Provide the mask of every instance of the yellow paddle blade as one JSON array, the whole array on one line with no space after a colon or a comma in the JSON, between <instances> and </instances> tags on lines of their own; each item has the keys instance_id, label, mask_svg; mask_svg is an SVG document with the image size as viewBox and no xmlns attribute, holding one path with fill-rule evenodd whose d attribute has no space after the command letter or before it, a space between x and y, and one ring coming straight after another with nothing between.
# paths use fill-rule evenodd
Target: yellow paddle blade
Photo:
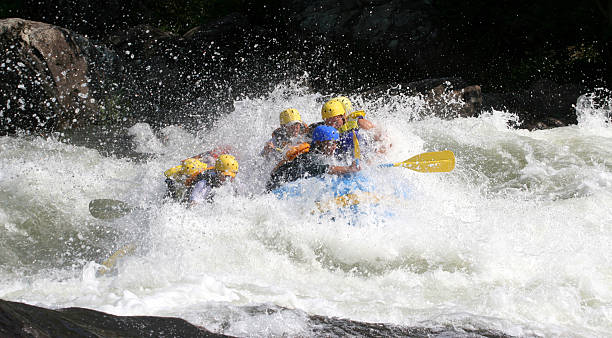
<instances>
[{"instance_id":1,"label":"yellow paddle blade","mask_svg":"<svg viewBox=\"0 0 612 338\"><path fill-rule=\"evenodd\" d=\"M402 162L394 163L393 167L402 167L424 173L433 172L449 172L453 170L455 166L455 157L453 152L449 150L444 150L446 151L422 153Z\"/></svg>"}]
</instances>

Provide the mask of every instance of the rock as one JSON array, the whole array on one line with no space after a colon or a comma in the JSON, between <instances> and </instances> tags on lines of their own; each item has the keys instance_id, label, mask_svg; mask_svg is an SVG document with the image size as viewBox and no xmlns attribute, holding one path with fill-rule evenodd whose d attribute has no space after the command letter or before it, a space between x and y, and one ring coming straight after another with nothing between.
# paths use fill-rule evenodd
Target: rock
<instances>
[{"instance_id":1,"label":"rock","mask_svg":"<svg viewBox=\"0 0 612 338\"><path fill-rule=\"evenodd\" d=\"M410 69L419 73L424 77L429 70L439 69L449 63L445 55L449 55L453 47L440 43L440 30L434 23L434 17L435 9L429 1L375 1L345 0L340 2L329 0L308 1L300 0L292 0L283 4L286 8L283 14L291 24L287 28L298 27L302 34L309 33L318 36L324 36L328 39L337 43L347 43L353 45L353 49L369 54L383 54L390 53L396 59L401 60L401 68Z\"/></svg>"},{"instance_id":2,"label":"rock","mask_svg":"<svg viewBox=\"0 0 612 338\"><path fill-rule=\"evenodd\" d=\"M0 336L7 337L229 337L227 336L213 333L203 328L195 326L182 319L174 318L143 316L131 317L115 316L101 312L82 308L70 308L58 310L52 310L20 303L0 300Z\"/></svg>"},{"instance_id":3,"label":"rock","mask_svg":"<svg viewBox=\"0 0 612 338\"><path fill-rule=\"evenodd\" d=\"M430 114L449 118L477 116L482 109L507 109L519 115L524 126L536 124L559 125L544 121L548 117L557 118L562 124L577 123L572 105L583 90L577 86L556 84L542 80L525 90L506 93L482 93L481 87L472 80L468 83L455 76L429 78L431 74L459 74L470 70L456 65L453 50L465 48L440 43L439 29L432 20L435 11L428 1L382 1L344 0L338 5L336 1L322 0L311 2L291 0L274 29L256 26L248 15L234 13L194 28L181 36L143 25L116 31L104 40L108 48L97 46L81 36L58 27L19 19L0 20L0 47L5 49L9 60L0 69L3 80L0 84L0 133L10 133L19 128L34 131L62 130L90 122L130 120L150 123L155 126L174 124L208 126L224 113L233 110L233 101L239 97L264 95L279 83L294 81L307 74L305 81L312 90L323 93L419 93L428 101ZM296 29L288 33L283 28Z\"/></svg>"},{"instance_id":4,"label":"rock","mask_svg":"<svg viewBox=\"0 0 612 338\"><path fill-rule=\"evenodd\" d=\"M549 80L539 80L530 87L524 90L505 93L485 93L483 96L483 109L506 110L519 116L521 124L519 127L530 129L545 129L577 123L576 111L574 107L579 96L587 92L587 89L578 85L569 84L561 85Z\"/></svg>"},{"instance_id":5,"label":"rock","mask_svg":"<svg viewBox=\"0 0 612 338\"><path fill-rule=\"evenodd\" d=\"M459 78L440 78L438 79L429 79L408 83L403 83L392 86L378 86L370 89L362 93L362 94L370 99L374 99L394 95L419 95L425 99L427 103L427 114L438 116L444 118L467 117L478 116L481 112L483 101L481 89L479 85L466 85L465 81Z\"/></svg>"},{"instance_id":6,"label":"rock","mask_svg":"<svg viewBox=\"0 0 612 338\"><path fill-rule=\"evenodd\" d=\"M0 117L0 134L12 133L19 129L34 131L46 131L61 130L83 125L95 119L100 110L100 100L108 67L117 57L109 50L94 45L86 38L62 28L43 23L17 19L0 19L0 48L6 51L6 57L0 65Z\"/></svg>"},{"instance_id":7,"label":"rock","mask_svg":"<svg viewBox=\"0 0 612 338\"><path fill-rule=\"evenodd\" d=\"M201 327L193 325L182 319L176 318L144 316L116 316L93 310L78 308L52 310L20 303L0 300L0 336L7 337L229 337L211 332ZM239 312L233 314L231 318L226 318L227 314L212 314L220 320L224 320L220 325L220 329L231 327L232 323L227 320L247 322L258 316L281 319L289 317L289 334L297 336L369 336L444 337L510 337L496 330L475 327L471 324L464 328L459 325L438 325L423 327L410 327L390 324L358 322L346 319L306 314L299 310L288 309L272 305L242 306ZM298 334L292 324L296 315L305 319L303 331ZM282 328L283 323L276 323L274 333Z\"/></svg>"},{"instance_id":8,"label":"rock","mask_svg":"<svg viewBox=\"0 0 612 338\"><path fill-rule=\"evenodd\" d=\"M147 25L138 25L126 30L116 31L107 38L108 42L115 48L119 48L132 49L135 53L137 51L146 53L147 50L151 50L158 42L169 39L175 38L178 36L170 32L166 32L160 29Z\"/></svg>"},{"instance_id":9,"label":"rock","mask_svg":"<svg viewBox=\"0 0 612 338\"><path fill-rule=\"evenodd\" d=\"M129 111L139 120L156 126L174 124L188 125L195 128L212 123L222 114L233 110L233 102L237 97L262 95L291 75L283 69L293 66L289 61L276 56L278 52L277 43L256 26L249 25L244 14L232 14L225 17L194 28L181 36L167 33L151 27L142 25L114 33L107 41L120 57L125 76L120 82L125 94L129 99Z\"/></svg>"}]
</instances>

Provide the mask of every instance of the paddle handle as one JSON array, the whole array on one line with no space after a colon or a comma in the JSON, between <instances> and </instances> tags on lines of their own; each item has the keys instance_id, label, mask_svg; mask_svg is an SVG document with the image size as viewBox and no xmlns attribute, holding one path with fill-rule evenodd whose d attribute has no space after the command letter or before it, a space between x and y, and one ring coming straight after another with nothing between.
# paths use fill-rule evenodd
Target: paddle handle
<instances>
[{"instance_id":1,"label":"paddle handle","mask_svg":"<svg viewBox=\"0 0 612 338\"><path fill-rule=\"evenodd\" d=\"M359 143L355 130L353 130L353 134L352 136L354 148L354 153L355 163L358 168L359 166L359 162L361 157L360 152L360 148Z\"/></svg>"}]
</instances>

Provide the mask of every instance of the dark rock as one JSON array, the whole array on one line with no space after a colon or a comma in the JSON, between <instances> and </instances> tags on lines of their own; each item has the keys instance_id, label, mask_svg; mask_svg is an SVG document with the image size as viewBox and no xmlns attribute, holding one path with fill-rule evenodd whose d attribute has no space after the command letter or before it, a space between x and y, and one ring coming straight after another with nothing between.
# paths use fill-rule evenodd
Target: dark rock
<instances>
[{"instance_id":1,"label":"dark rock","mask_svg":"<svg viewBox=\"0 0 612 338\"><path fill-rule=\"evenodd\" d=\"M313 333L317 336L331 336L344 337L348 336L375 337L422 337L422 338L435 337L511 337L498 331L492 330L473 328L464 328L456 326L416 327L409 327L397 325L378 323L366 323L331 317L317 316L310 316L310 320L314 328Z\"/></svg>"},{"instance_id":2,"label":"dark rock","mask_svg":"<svg viewBox=\"0 0 612 338\"><path fill-rule=\"evenodd\" d=\"M401 60L401 64L398 68L418 73L423 77L430 70L437 69L449 63L447 58L449 47L440 43L438 28L434 24L432 15L435 11L429 1L370 1L346 0L341 2L325 0L311 1L294 0L286 3L286 16L291 23L290 27L300 27L300 31L324 37L337 43L348 43L353 44L353 49L370 54L380 54L391 53L394 58Z\"/></svg>"},{"instance_id":3,"label":"dark rock","mask_svg":"<svg viewBox=\"0 0 612 338\"><path fill-rule=\"evenodd\" d=\"M569 124L556 118L548 117L550 118L546 118L545 121L547 124L548 125L554 127L561 127L566 126Z\"/></svg>"},{"instance_id":4,"label":"dark rock","mask_svg":"<svg viewBox=\"0 0 612 338\"><path fill-rule=\"evenodd\" d=\"M203 328L195 326L182 319L165 317L137 316L133 317L115 316L101 312L82 308L70 308L58 310L52 310L20 303L0 300L0 336L7 337L226 337L228 336L213 333Z\"/></svg>"},{"instance_id":5,"label":"dark rock","mask_svg":"<svg viewBox=\"0 0 612 338\"><path fill-rule=\"evenodd\" d=\"M245 15L238 13L233 13L202 26L199 26L189 31L183 35L184 38L189 39L197 39L211 41L216 41L231 40L234 38L239 38L244 37L246 30L253 30L257 33L265 34L265 31L258 27L250 24L247 17Z\"/></svg>"},{"instance_id":6,"label":"dark rock","mask_svg":"<svg viewBox=\"0 0 612 338\"><path fill-rule=\"evenodd\" d=\"M139 51L144 52L151 49L160 41L177 37L177 35L170 32L166 32L160 29L147 25L139 25L128 29L120 31L116 31L107 38L107 39L114 48L131 48L133 43L137 43L140 45L133 48L138 48Z\"/></svg>"},{"instance_id":7,"label":"dark rock","mask_svg":"<svg viewBox=\"0 0 612 338\"><path fill-rule=\"evenodd\" d=\"M556 83L548 80L540 80L527 89L520 91L505 93L487 93L483 94L483 109L490 109L505 110L518 115L521 121L521 126L528 129L544 129L572 124L577 124L577 119L575 109L575 105L579 96L589 91L582 86L570 84L562 85Z\"/></svg>"},{"instance_id":8,"label":"dark rock","mask_svg":"<svg viewBox=\"0 0 612 338\"><path fill-rule=\"evenodd\" d=\"M378 72L386 75L375 76L352 71L353 75L363 77L371 87L383 86L390 87L420 79L437 78L444 76L468 78L469 85L477 83L486 91L499 93L486 94L482 103L487 109L504 107L519 115L525 127L549 117L556 118L565 125L577 122L572 106L580 94L586 91L584 83L592 90L593 84L610 83L610 69L605 60L610 50L609 34L601 38L608 43L579 43L575 41L591 41L598 40L585 32L582 38L563 36L569 20L600 22L602 18L592 17L594 6L580 5L575 8L559 2L545 2L528 8L510 3L491 8L483 1L467 1L460 6L448 1L407 1L319 0L315 1L291 0L282 4L287 7L286 16L290 23L287 27L305 34L325 37L332 49L346 45L349 52L344 54L355 56L340 61L346 69L353 69L352 64L358 64L374 73ZM547 29L536 30L528 28L541 20L545 21ZM559 15L540 19L541 12L555 11ZM463 117L479 110L475 108L462 112ZM602 32L597 25L587 26L598 33ZM533 18L528 23L512 17ZM474 106L481 104L480 98L475 98ZM576 53L577 48L583 52Z\"/></svg>"},{"instance_id":9,"label":"dark rock","mask_svg":"<svg viewBox=\"0 0 612 338\"><path fill-rule=\"evenodd\" d=\"M279 53L278 42L254 26L249 26L244 15L233 14L192 29L182 36L162 32L149 26L138 26L112 34L108 41L120 57L125 76L118 80L125 96L129 98L127 104L129 112L139 120L156 125L179 124L195 127L209 125L221 115L233 109L233 102L237 97L262 95L284 80L298 77L293 64Z\"/></svg>"},{"instance_id":10,"label":"dark rock","mask_svg":"<svg viewBox=\"0 0 612 338\"><path fill-rule=\"evenodd\" d=\"M568 124L558 119L552 118L545 118L544 120L540 121L538 121L527 124L520 126L522 127L529 130L541 130L554 128L559 127L567 126Z\"/></svg>"},{"instance_id":11,"label":"dark rock","mask_svg":"<svg viewBox=\"0 0 612 338\"><path fill-rule=\"evenodd\" d=\"M63 130L79 123L122 120L147 122L153 125L181 124L195 127L208 126L224 113L233 110L233 100L241 97L265 95L277 84L309 75L304 81L312 90L324 93L393 92L398 88L407 88L426 97L434 114L449 117L478 115L482 109L507 109L519 115L524 127L540 122L548 125L546 118L555 118L563 124L577 123L572 106L583 87L544 80L535 82L525 89L483 94L480 87L490 88L471 77L473 70L495 67L469 55L477 46L464 44L459 40L452 40L448 27L443 28L437 16L440 9L430 1L407 1L319 0L315 1L291 0L263 14L259 20L268 26L258 26L254 14L234 13L200 25L181 35L165 32L152 26L140 25L116 31L103 40L113 51L96 46L77 34L58 29L69 43L63 58L48 60L35 55L43 55L36 46L11 50L13 38L0 42L12 59L22 60L23 68L0 68L4 81L0 86L0 110L7 118L0 127L7 133L19 128L36 131ZM69 79L86 77L92 81L85 87L75 88L73 83L51 81L57 72L76 75ZM63 45L57 43L55 51L61 50ZM30 79L20 87L23 78Z\"/></svg>"},{"instance_id":12,"label":"dark rock","mask_svg":"<svg viewBox=\"0 0 612 338\"><path fill-rule=\"evenodd\" d=\"M80 308L72 308L52 310L20 303L0 300L0 336L7 337L226 337L228 336L213 333L201 327L192 325L184 320L178 318L143 316L116 316L97 311ZM320 336L333 337L356 336L398 336L421 337L509 337L501 332L489 329L470 327L431 325L427 327L409 327L390 324L361 322L338 318L304 314L301 311L266 305L242 307L234 320L248 319L249 315L253 317L274 315L278 318L283 318L285 312L289 318L293 318L297 313L305 318L305 331L298 336ZM224 321L219 327L227 328L232 324Z\"/></svg>"},{"instance_id":13,"label":"dark rock","mask_svg":"<svg viewBox=\"0 0 612 338\"><path fill-rule=\"evenodd\" d=\"M146 3L150 1L137 0L133 1L117 0L93 1L71 0L20 0L20 9L14 12L13 17L20 17L35 21L45 22L57 26L63 27L89 37L102 35L106 30L136 25L146 17L148 13Z\"/></svg>"},{"instance_id":14,"label":"dark rock","mask_svg":"<svg viewBox=\"0 0 612 338\"><path fill-rule=\"evenodd\" d=\"M62 28L42 23L16 19L0 20L0 48L6 51L6 56L0 65L0 134L11 133L18 129L33 131L45 131L60 130L84 125L95 119L99 113L104 83L108 73L116 59L114 53L102 47L95 46L85 38Z\"/></svg>"},{"instance_id":15,"label":"dark rock","mask_svg":"<svg viewBox=\"0 0 612 338\"><path fill-rule=\"evenodd\" d=\"M408 83L403 83L392 86L378 86L361 93L366 97L370 99L375 99L381 97L404 95L419 95L426 99L430 115L438 116L443 118L466 117L478 116L481 112L483 101L481 89L479 85L467 85L467 82L459 78L442 78L438 79L429 79Z\"/></svg>"}]
</instances>

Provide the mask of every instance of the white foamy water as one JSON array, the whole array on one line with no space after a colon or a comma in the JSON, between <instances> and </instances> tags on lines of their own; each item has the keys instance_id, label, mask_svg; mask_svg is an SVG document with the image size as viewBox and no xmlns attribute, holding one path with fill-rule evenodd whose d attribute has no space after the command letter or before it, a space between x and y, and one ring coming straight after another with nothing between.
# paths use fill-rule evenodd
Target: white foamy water
<instances>
[{"instance_id":1,"label":"white foamy water","mask_svg":"<svg viewBox=\"0 0 612 338\"><path fill-rule=\"evenodd\" d=\"M266 163L257 155L277 123L280 110L296 107L306 122L316 122L324 98L295 87L280 87L265 98L235 101L235 111L210 130L190 132L173 125L155 133L144 123L130 128L138 152L155 154L147 162L101 156L96 150L70 145L48 137L1 137L0 147L0 298L53 308L75 306L91 308L115 314L177 316L224 334L244 336L308 334L306 313L368 321L427 327L450 325L498 330L511 335L608 336L612 330L612 133L608 110L579 102L579 125L542 131L515 130L506 125L515 117L505 112L491 112L480 117L443 120L428 116L419 98L397 97L370 103L356 96L354 106L365 109L370 119L386 130L394 146L380 162L397 162L426 151L451 149L458 159L455 171L443 174L421 174L402 168L366 168L364 172L381 192L391 192L399 186L410 190L409 199L368 208L357 218L335 213L335 220L312 212L320 186L314 185L302 200L279 200L262 192L272 163ZM232 144L241 163L236 196L222 188L214 203L187 209L175 203L163 203L163 171L187 157L222 144ZM90 216L87 207L90 200L99 198L119 199L144 208L114 221L101 221ZM112 273L96 277L98 265L115 251L132 243L136 251L120 260ZM266 315L247 310L261 304L294 309Z\"/></svg>"}]
</instances>

